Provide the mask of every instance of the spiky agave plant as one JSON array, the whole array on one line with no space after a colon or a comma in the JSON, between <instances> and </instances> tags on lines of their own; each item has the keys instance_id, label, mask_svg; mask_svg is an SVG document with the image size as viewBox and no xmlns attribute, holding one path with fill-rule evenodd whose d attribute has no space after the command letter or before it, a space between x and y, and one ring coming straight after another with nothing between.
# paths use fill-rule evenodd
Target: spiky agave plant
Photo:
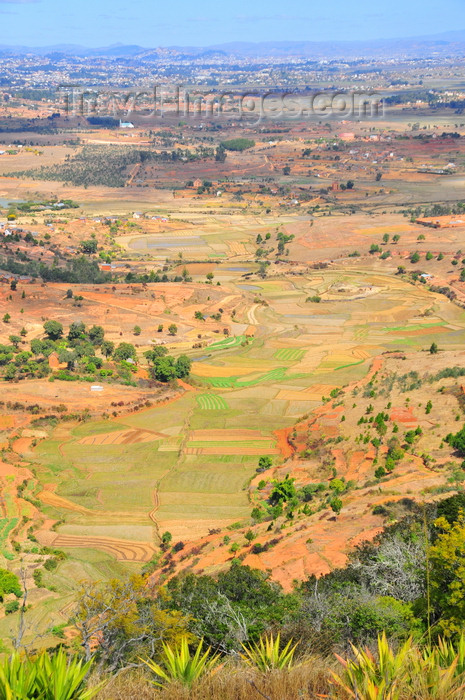
<instances>
[{"instance_id":1,"label":"spiky agave plant","mask_svg":"<svg viewBox=\"0 0 465 700\"><path fill-rule=\"evenodd\" d=\"M249 665L258 668L260 671L265 672L275 669L280 669L291 668L294 663L294 655L299 642L292 646L292 639L281 649L281 644L279 632L275 638L272 634L262 636L257 643L248 646L242 645L245 653L239 655Z\"/></svg>"},{"instance_id":2,"label":"spiky agave plant","mask_svg":"<svg viewBox=\"0 0 465 700\"><path fill-rule=\"evenodd\" d=\"M163 682L151 681L155 686L162 687L164 683L179 682L189 687L198 679L203 676L214 673L220 669L220 654L216 653L211 655L211 646L203 652L203 641L201 639L193 655L189 648L188 639L185 635L177 646L163 643L163 651L160 665L150 659L141 659L154 674L160 678Z\"/></svg>"},{"instance_id":3,"label":"spiky agave plant","mask_svg":"<svg viewBox=\"0 0 465 700\"><path fill-rule=\"evenodd\" d=\"M8 657L3 658L0 663L0 700L25 700L38 697L37 668L26 659L16 653Z\"/></svg>"},{"instance_id":4,"label":"spiky agave plant","mask_svg":"<svg viewBox=\"0 0 465 700\"><path fill-rule=\"evenodd\" d=\"M406 684L414 697L420 697L424 700L462 700L464 696L464 686L461 679L457 674L457 664L458 660L457 655L453 660L446 668L442 668L439 660L439 656L436 649L423 655L419 650L410 660L408 677L406 680Z\"/></svg>"},{"instance_id":5,"label":"spiky agave plant","mask_svg":"<svg viewBox=\"0 0 465 700\"><path fill-rule=\"evenodd\" d=\"M68 657L63 648L52 654L44 652L38 656L36 660L29 662L36 666L36 681L39 691L38 697L42 700L90 700L101 690L103 683L91 688L85 688L85 680L92 666L92 661L84 663L78 656Z\"/></svg>"},{"instance_id":6,"label":"spiky agave plant","mask_svg":"<svg viewBox=\"0 0 465 700\"><path fill-rule=\"evenodd\" d=\"M454 644L449 640L442 638L438 639L436 650L441 667L446 668L450 666L456 658L457 661L456 666L456 675L461 675L465 673L465 636L463 633L459 638L456 644Z\"/></svg>"},{"instance_id":7,"label":"spiky agave plant","mask_svg":"<svg viewBox=\"0 0 465 700\"><path fill-rule=\"evenodd\" d=\"M463 635L456 645L449 641L439 638L437 646L432 648L428 647L412 656L409 666L409 676L408 683L413 692L424 700L461 700L465 695L465 641Z\"/></svg>"},{"instance_id":8,"label":"spiky agave plant","mask_svg":"<svg viewBox=\"0 0 465 700\"><path fill-rule=\"evenodd\" d=\"M340 675L332 672L333 682L355 700L398 700L401 695L403 685L408 675L408 666L413 653L412 638L409 638L396 653L390 647L385 633L378 637L378 654L376 658L369 649L359 649L352 645L354 659L345 660L338 656L337 657L344 667L344 672Z\"/></svg>"},{"instance_id":9,"label":"spiky agave plant","mask_svg":"<svg viewBox=\"0 0 465 700\"><path fill-rule=\"evenodd\" d=\"M0 700L90 700L101 690L102 684L91 689L85 688L85 679L91 667L92 662L85 663L77 657L68 658L64 650L60 650L52 655L45 651L36 657L28 658L16 653L4 658L0 663Z\"/></svg>"}]
</instances>

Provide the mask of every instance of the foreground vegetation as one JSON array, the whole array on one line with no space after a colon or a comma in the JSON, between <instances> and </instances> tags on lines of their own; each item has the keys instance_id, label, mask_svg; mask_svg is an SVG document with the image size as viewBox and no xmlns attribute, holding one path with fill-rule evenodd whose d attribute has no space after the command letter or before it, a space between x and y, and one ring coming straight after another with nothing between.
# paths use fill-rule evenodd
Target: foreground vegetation
<instances>
[{"instance_id":1,"label":"foreground vegetation","mask_svg":"<svg viewBox=\"0 0 465 700\"><path fill-rule=\"evenodd\" d=\"M460 700L465 687L465 636L455 645L440 638L436 646L415 644L411 637L396 649L383 634L378 637L375 650L353 646L350 656L332 661L316 656L304 656L295 661L288 644L280 652L279 637L261 640L261 648L247 649L247 664L228 661L222 664L218 654L211 654L209 649L203 652L202 641L191 653L186 637L177 645L164 645L160 666L149 659L144 662L150 673L130 671L115 677L94 673L89 675L92 663L84 664L75 657L67 658L63 649L51 654L45 652L36 658L21 658L17 653L5 660L0 668L0 698L59 700L89 700L94 697L104 700L123 698L146 698L198 700L239 700L254 697L295 699L299 698L330 697L336 700L437 700Z\"/></svg>"},{"instance_id":2,"label":"foreground vegetation","mask_svg":"<svg viewBox=\"0 0 465 700\"><path fill-rule=\"evenodd\" d=\"M419 506L410 501L410 513L387 528L373 543L360 545L350 557L348 565L320 578L310 577L288 594L261 572L233 560L230 569L215 577L185 573L165 581L152 575L148 564L145 574L103 584L84 582L68 627L75 632L58 648L35 657L29 646L24 650L22 633L28 622L25 593L14 645L20 655L27 650L29 660L22 664L16 654L5 661L0 673L5 692L0 698L102 698L144 697L201 699L260 697L273 698L313 698L317 693L340 699L379 700L459 700L465 688L465 623L463 590L465 586L465 494L459 493L437 504ZM7 580L3 594L22 598L20 582ZM55 687L43 688L44 672L55 677Z\"/></svg>"},{"instance_id":3,"label":"foreground vegetation","mask_svg":"<svg viewBox=\"0 0 465 700\"><path fill-rule=\"evenodd\" d=\"M137 674L129 674L108 684L98 697L104 699L124 697L123 692L142 698L154 697L164 700L183 698L187 700L234 700L239 700L253 697L297 699L302 698L329 697L342 700L356 699L361 700L424 700L443 699L454 700L463 697L465 674L465 641L463 636L456 647L442 640L435 646L420 647L409 639L396 650L383 634L378 637L375 652L365 648L352 647L351 656L346 658L338 657L335 661L325 660L317 656L306 656L283 667L261 670L256 666L252 669L236 664L210 668L200 675L200 679L187 683L181 672L161 686L161 690L153 694L147 687L147 679ZM186 660L192 664L194 656Z\"/></svg>"}]
</instances>

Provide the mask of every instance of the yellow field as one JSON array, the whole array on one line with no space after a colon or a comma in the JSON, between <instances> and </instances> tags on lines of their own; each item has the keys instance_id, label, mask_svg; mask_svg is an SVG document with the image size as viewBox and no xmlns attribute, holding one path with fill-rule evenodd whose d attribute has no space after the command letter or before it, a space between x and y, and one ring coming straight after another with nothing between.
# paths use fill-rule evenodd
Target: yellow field
<instances>
[{"instance_id":1,"label":"yellow field","mask_svg":"<svg viewBox=\"0 0 465 700\"><path fill-rule=\"evenodd\" d=\"M369 235L382 235L386 233L391 234L397 234L404 233L415 230L415 227L407 224L398 224L400 225L385 226L362 228L354 229L353 232L358 234Z\"/></svg>"},{"instance_id":2,"label":"yellow field","mask_svg":"<svg viewBox=\"0 0 465 700\"><path fill-rule=\"evenodd\" d=\"M283 389L278 392L276 399L280 399L288 401L320 401L322 396L328 396L332 390L338 388L336 385L320 384L315 384L305 389L297 391Z\"/></svg>"},{"instance_id":3,"label":"yellow field","mask_svg":"<svg viewBox=\"0 0 465 700\"><path fill-rule=\"evenodd\" d=\"M258 365L247 367L239 366L233 366L223 367L212 365L208 365L204 363L194 363L192 369L192 373L201 377L227 377L247 375L256 372L258 373L263 372L263 368Z\"/></svg>"}]
</instances>

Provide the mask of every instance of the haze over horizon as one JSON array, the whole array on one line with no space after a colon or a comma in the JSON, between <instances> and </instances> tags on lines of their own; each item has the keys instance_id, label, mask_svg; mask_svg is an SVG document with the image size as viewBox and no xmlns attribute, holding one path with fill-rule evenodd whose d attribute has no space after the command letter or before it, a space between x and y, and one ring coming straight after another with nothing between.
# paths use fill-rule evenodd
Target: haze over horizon
<instances>
[{"instance_id":1,"label":"haze over horizon","mask_svg":"<svg viewBox=\"0 0 465 700\"><path fill-rule=\"evenodd\" d=\"M207 0L199 0L194 7L185 0L169 5L154 5L144 0L135 0L130 4L122 0L102 0L98 4L87 0L65 6L59 0L0 0L0 11L3 33L1 44L39 47L66 44L77 44L91 48L117 44L135 44L146 47L167 46L210 46L229 42L324 41L358 41L396 39L433 35L454 31L459 27L465 27L465 3L461 0L443 0L439 14L436 0L412 0L407 4L401 0L383 0L366 13L366 2L355 0L350 4L342 0L336 0L326 7L316 3L305 3L301 0L290 0L284 8L279 0L256 0L252 5L244 0L239 0L232 6L217 5L213 7Z\"/></svg>"}]
</instances>

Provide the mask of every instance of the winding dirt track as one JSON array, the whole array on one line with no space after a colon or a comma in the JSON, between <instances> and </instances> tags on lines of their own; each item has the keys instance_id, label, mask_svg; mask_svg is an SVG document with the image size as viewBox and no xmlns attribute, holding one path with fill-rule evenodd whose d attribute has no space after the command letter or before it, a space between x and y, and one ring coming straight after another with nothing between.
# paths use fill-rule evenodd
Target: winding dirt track
<instances>
[{"instance_id":1,"label":"winding dirt track","mask_svg":"<svg viewBox=\"0 0 465 700\"><path fill-rule=\"evenodd\" d=\"M156 514L159 508L160 504L160 502L158 492L158 488L155 488L152 495L154 506L152 510L148 514L150 519L156 526L158 525L158 521L156 519Z\"/></svg>"},{"instance_id":2,"label":"winding dirt track","mask_svg":"<svg viewBox=\"0 0 465 700\"><path fill-rule=\"evenodd\" d=\"M247 318L250 325L254 325L257 326L259 322L258 321L256 314L257 309L259 308L259 304L255 304L250 307L250 308L247 313Z\"/></svg>"}]
</instances>

